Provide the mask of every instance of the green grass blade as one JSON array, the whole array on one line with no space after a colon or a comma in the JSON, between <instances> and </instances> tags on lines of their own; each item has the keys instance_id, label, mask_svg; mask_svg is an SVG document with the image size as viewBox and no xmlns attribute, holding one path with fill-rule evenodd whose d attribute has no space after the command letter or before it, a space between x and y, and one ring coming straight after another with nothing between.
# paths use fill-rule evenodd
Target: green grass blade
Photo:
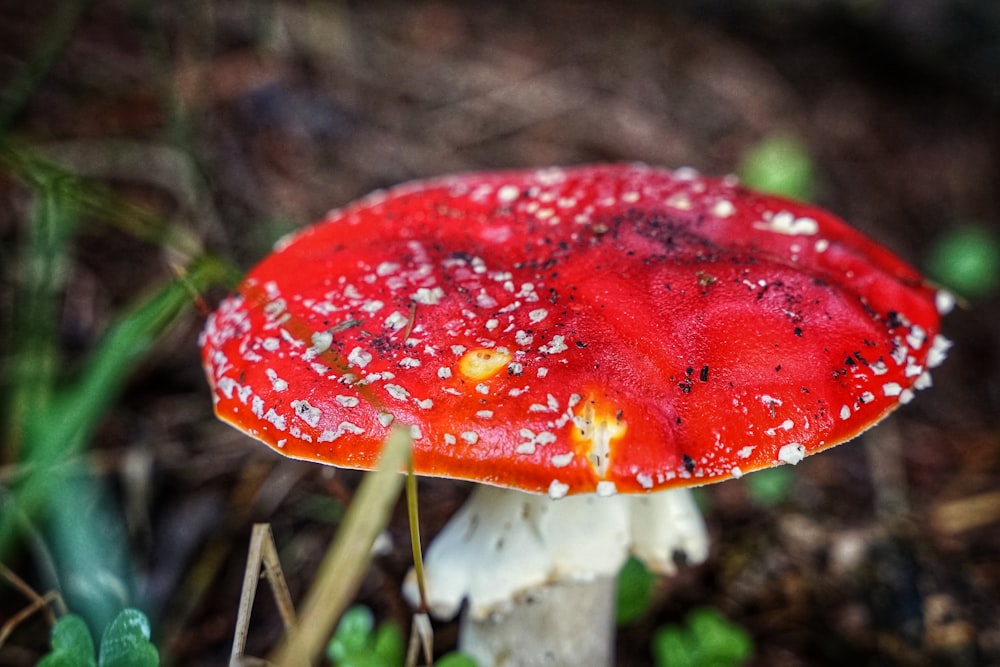
<instances>
[{"instance_id":1,"label":"green grass blade","mask_svg":"<svg viewBox=\"0 0 1000 667\"><path fill-rule=\"evenodd\" d=\"M65 195L67 182L60 178L39 178L36 183L37 195L21 258L20 282L15 292L13 314L6 336L10 344L4 379L9 399L6 417L7 443L16 455L24 445L25 425L32 412L48 407L55 384L55 376L59 361L56 346L57 310L65 276L65 259L72 234L77 222L77 210L68 203Z\"/></svg>"},{"instance_id":2,"label":"green grass blade","mask_svg":"<svg viewBox=\"0 0 1000 667\"><path fill-rule=\"evenodd\" d=\"M59 443L58 447L74 451L87 441L118 394L135 365L193 301L192 289L196 294L225 279L228 269L222 261L209 257L198 260L185 274L166 285L134 309L107 332L85 366L80 378L73 384L59 393L53 403L53 411L58 417L57 423L46 424L46 439Z\"/></svg>"},{"instance_id":3,"label":"green grass blade","mask_svg":"<svg viewBox=\"0 0 1000 667\"><path fill-rule=\"evenodd\" d=\"M27 470L26 478L14 490L13 501L27 516L35 516L41 508L61 465L87 442L121 389L134 366L192 301L192 289L200 291L230 275L228 265L211 257L198 260L183 276L172 281L135 307L107 332L85 365L79 379L60 391L44 406L31 405L23 423L25 447L20 460ZM10 545L14 533L13 512L6 512L0 519L0 558Z\"/></svg>"},{"instance_id":4,"label":"green grass blade","mask_svg":"<svg viewBox=\"0 0 1000 667\"><path fill-rule=\"evenodd\" d=\"M182 226L176 225L118 195L111 190L99 184L83 181L66 168L38 156L36 151L24 148L9 140L0 140L0 167L9 171L35 190L42 190L48 183L55 182L62 184L60 196L65 204L74 208L81 216L89 215L130 235L171 251L173 255L190 260L204 253L200 240Z\"/></svg>"}]
</instances>

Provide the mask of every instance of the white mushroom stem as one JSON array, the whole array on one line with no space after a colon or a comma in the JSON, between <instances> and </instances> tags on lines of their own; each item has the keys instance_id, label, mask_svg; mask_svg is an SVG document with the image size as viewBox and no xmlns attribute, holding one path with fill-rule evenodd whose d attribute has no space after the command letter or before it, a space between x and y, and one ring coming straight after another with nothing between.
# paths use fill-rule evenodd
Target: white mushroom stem
<instances>
[{"instance_id":1,"label":"white mushroom stem","mask_svg":"<svg viewBox=\"0 0 1000 667\"><path fill-rule=\"evenodd\" d=\"M683 555L691 564L703 561L709 544L702 518L687 488L639 496L611 496L579 495L561 499L480 485L426 551L425 571L429 610L438 618L452 618L466 601L459 647L478 660L480 667L503 664L507 667L535 665L612 665L617 572L631 552L657 573L674 574L676 555ZM419 600L412 574L403 590L413 604Z\"/></svg>"},{"instance_id":2,"label":"white mushroom stem","mask_svg":"<svg viewBox=\"0 0 1000 667\"><path fill-rule=\"evenodd\" d=\"M531 589L519 595L509 613L491 615L483 619L475 619L467 609L463 614L458 648L476 659L478 667L513 666L523 667L560 666L586 666L605 667L615 664L613 639L615 632L616 576L601 576L591 581L554 583Z\"/></svg>"}]
</instances>

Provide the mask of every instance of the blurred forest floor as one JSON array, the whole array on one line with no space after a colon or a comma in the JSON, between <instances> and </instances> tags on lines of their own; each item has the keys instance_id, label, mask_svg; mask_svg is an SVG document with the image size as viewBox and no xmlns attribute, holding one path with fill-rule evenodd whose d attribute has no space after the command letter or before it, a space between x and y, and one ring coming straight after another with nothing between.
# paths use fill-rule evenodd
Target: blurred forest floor
<instances>
[{"instance_id":1,"label":"blurred forest floor","mask_svg":"<svg viewBox=\"0 0 1000 667\"><path fill-rule=\"evenodd\" d=\"M941 239L965 224L1000 234L1000 4L970 2L597 2L317 2L281 0L32 2L0 1L0 124L5 136L169 219L179 230L245 269L262 256L278 237L369 191L401 181L463 170L607 161L640 161L722 175L734 171L748 150L770 136L794 137L809 149L816 176L815 199L924 270ZM755 665L1000 665L1000 306L996 289L985 289L947 319L944 332L956 344L931 388L859 441L800 463L788 489L771 503L751 495L746 479L703 489L714 547L708 562L658 584L648 613L619 632L619 665L648 665L652 630L699 606L713 606L755 638ZM166 664L217 665L227 661L251 523L271 522L294 597L300 599L360 475L286 461L215 420L195 341L204 317L193 310L134 372L87 452L87 464L112 485L129 533L124 549L137 578L134 603L149 614ZM172 253L111 226L85 223L74 242L59 318L60 345L71 367L125 303L172 276ZM404 512L400 508L358 597L382 619L409 627L409 611L397 591L410 561ZM0 177L0 316L12 322L16 248L24 238L31 199L25 185L5 172ZM22 623L0 651L0 665L29 665L46 647L48 626L39 614ZM463 484L422 481L424 536L432 535L468 493ZM269 596L259 595L247 653L265 656L282 632ZM5 564L42 592L52 585L32 546L5 554ZM27 601L0 580L0 623L24 607ZM16 478L14 454L0 449L0 488ZM442 651L454 642L454 626L437 626ZM214 289L204 297L212 305L224 292Z\"/></svg>"}]
</instances>

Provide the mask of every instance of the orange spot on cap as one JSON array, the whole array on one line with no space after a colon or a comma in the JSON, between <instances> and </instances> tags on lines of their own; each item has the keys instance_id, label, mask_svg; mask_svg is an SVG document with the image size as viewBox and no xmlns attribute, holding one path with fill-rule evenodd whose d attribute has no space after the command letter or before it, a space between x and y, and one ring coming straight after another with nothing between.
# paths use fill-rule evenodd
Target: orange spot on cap
<instances>
[{"instance_id":1,"label":"orange spot on cap","mask_svg":"<svg viewBox=\"0 0 1000 667\"><path fill-rule=\"evenodd\" d=\"M579 404L574 413L572 435L573 441L578 445L577 452L586 458L598 478L605 478L610 464L612 442L623 438L629 427L622 417L621 411L612 405L595 399L592 395Z\"/></svg>"}]
</instances>

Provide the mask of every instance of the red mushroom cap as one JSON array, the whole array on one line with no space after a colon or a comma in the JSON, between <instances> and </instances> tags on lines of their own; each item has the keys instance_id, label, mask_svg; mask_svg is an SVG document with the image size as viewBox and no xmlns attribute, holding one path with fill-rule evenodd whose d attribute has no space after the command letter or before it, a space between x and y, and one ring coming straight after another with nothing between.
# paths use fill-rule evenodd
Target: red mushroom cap
<instances>
[{"instance_id":1,"label":"red mushroom cap","mask_svg":"<svg viewBox=\"0 0 1000 667\"><path fill-rule=\"evenodd\" d=\"M926 369L944 358L935 291L908 265L834 216L809 205L749 191L729 179L704 179L688 169L671 172L634 164L461 175L404 185L349 205L279 244L209 319L203 337L203 358L220 417L287 456L351 468L371 469L392 421L412 426L415 470L420 474L461 478L558 496L583 492L638 492L712 482L783 463L846 441L876 422L930 381Z\"/></svg>"}]
</instances>

